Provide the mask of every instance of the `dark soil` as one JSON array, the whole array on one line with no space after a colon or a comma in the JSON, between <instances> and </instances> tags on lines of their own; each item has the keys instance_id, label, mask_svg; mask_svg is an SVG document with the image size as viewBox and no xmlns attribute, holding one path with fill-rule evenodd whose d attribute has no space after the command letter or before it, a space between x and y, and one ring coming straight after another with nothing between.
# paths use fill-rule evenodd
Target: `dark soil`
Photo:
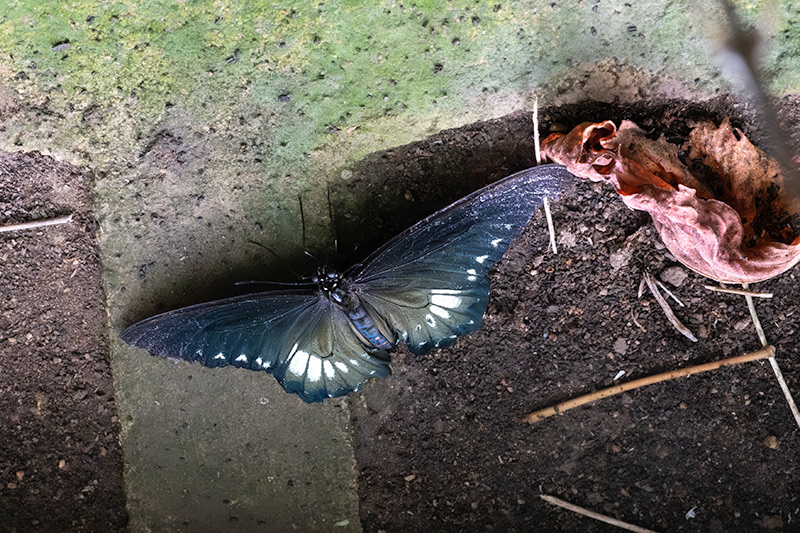
<instances>
[{"instance_id":1,"label":"dark soil","mask_svg":"<svg viewBox=\"0 0 800 533\"><path fill-rule=\"evenodd\" d=\"M744 297L710 292L702 287L711 281L683 268L664 248L647 215L627 209L610 187L580 182L553 203L552 212L560 246L558 256L549 251L545 218L541 212L493 271L491 300L483 328L451 347L419 357L402 350L393 356L393 377L371 384L352 401L363 528L367 531L613 531L617 529L547 504L538 496L548 493L591 510L658 531L737 532L800 531L800 483L798 430L769 365L764 360L639 389L529 425L522 421L529 412L623 381L753 351L760 347ZM800 292L796 270L755 286L755 290L775 293L774 299L756 301L758 313L792 391L800 398ZM692 117L709 116L718 120L733 110L724 100L696 106L667 102L647 107L584 106L544 113L545 120L571 126L584 120L632 118L646 128L684 140ZM382 154L386 169L384 191L394 179L400 192L414 182L400 162L430 156L430 146L446 145L463 130ZM686 306L672 305L677 315L700 339L695 344L674 330L649 292L636 297L645 270L661 278ZM476 129L517 128L514 118L472 126ZM490 170L508 174L522 167L511 165ZM797 107L788 105L789 115L797 125ZM741 127L750 118L732 115ZM744 128L757 139L759 132Z\"/></svg>"},{"instance_id":2,"label":"dark soil","mask_svg":"<svg viewBox=\"0 0 800 533\"><path fill-rule=\"evenodd\" d=\"M90 176L86 172L37 153L25 154L0 153L0 226L75 214L70 224L0 234L0 442L0 532L123 531L127 522L122 474L122 453L119 441L107 342L105 300L101 283L101 272L90 202Z\"/></svg>"}]
</instances>

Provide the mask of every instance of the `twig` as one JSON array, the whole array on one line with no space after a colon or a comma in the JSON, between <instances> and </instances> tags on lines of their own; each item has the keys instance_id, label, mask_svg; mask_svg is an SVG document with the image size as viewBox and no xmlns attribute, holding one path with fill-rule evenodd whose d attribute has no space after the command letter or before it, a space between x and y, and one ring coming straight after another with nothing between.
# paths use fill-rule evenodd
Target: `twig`
<instances>
[{"instance_id":1,"label":"twig","mask_svg":"<svg viewBox=\"0 0 800 533\"><path fill-rule=\"evenodd\" d=\"M661 307L669 321L677 330L692 341L695 342L698 340L690 330L677 319L669 305L660 293L657 287L649 273L645 271L644 278L646 283L651 292Z\"/></svg>"},{"instance_id":2,"label":"twig","mask_svg":"<svg viewBox=\"0 0 800 533\"><path fill-rule=\"evenodd\" d=\"M538 95L534 100L532 116L534 144L536 164L540 165L542 161L540 149L540 137L538 123ZM543 207L545 212L549 233L551 246L554 254L558 254L557 250L554 227L547 197L543 197Z\"/></svg>"},{"instance_id":3,"label":"twig","mask_svg":"<svg viewBox=\"0 0 800 533\"><path fill-rule=\"evenodd\" d=\"M647 329L639 323L636 317L633 312L633 310L631 307L631 317L633 322L642 332L646 333Z\"/></svg>"},{"instance_id":4,"label":"twig","mask_svg":"<svg viewBox=\"0 0 800 533\"><path fill-rule=\"evenodd\" d=\"M739 289L709 285L704 285L705 289L717 292L748 296L763 298L772 298L774 293L758 293L750 291Z\"/></svg>"},{"instance_id":5,"label":"twig","mask_svg":"<svg viewBox=\"0 0 800 533\"><path fill-rule=\"evenodd\" d=\"M540 166L542 162L540 148L540 137L538 125L538 95L534 101L533 108L532 119L534 131L534 144L536 164Z\"/></svg>"},{"instance_id":6,"label":"twig","mask_svg":"<svg viewBox=\"0 0 800 533\"><path fill-rule=\"evenodd\" d=\"M547 221L550 239L550 243L554 254L558 254L557 250L554 227L547 197L543 197L543 205Z\"/></svg>"},{"instance_id":7,"label":"twig","mask_svg":"<svg viewBox=\"0 0 800 533\"><path fill-rule=\"evenodd\" d=\"M540 493L540 497L547 502L574 512L578 514L592 518L596 520L616 526L620 528L639 533L655 533L654 531L637 526L587 509L565 501L553 496Z\"/></svg>"},{"instance_id":8,"label":"twig","mask_svg":"<svg viewBox=\"0 0 800 533\"><path fill-rule=\"evenodd\" d=\"M65 224L71 222L74 216L72 215L62 217L17 224L13 224L4 226L0 226L0 232L7 232L33 229L52 225Z\"/></svg>"},{"instance_id":9,"label":"twig","mask_svg":"<svg viewBox=\"0 0 800 533\"><path fill-rule=\"evenodd\" d=\"M655 283L659 287L669 296L681 307L685 307L681 300L676 297L662 282L654 278Z\"/></svg>"},{"instance_id":10,"label":"twig","mask_svg":"<svg viewBox=\"0 0 800 533\"><path fill-rule=\"evenodd\" d=\"M533 412L526 416L525 421L529 423L534 423L551 416L562 413L570 409L581 406L594 401L648 385L681 377L700 373L728 366L756 360L769 358L774 356L775 350L774 346L765 346L759 350L742 355L717 361L670 371L642 378L607 388L585 395Z\"/></svg>"},{"instance_id":11,"label":"twig","mask_svg":"<svg viewBox=\"0 0 800 533\"><path fill-rule=\"evenodd\" d=\"M771 366L785 397L786 400L798 426L800 427L800 413L786 382L774 354L769 359ZM751 295L747 294L745 296L754 325L760 340L763 346L767 346L767 340L759 319L756 312L754 301ZM744 290L748 289L748 284L743 284Z\"/></svg>"}]
</instances>

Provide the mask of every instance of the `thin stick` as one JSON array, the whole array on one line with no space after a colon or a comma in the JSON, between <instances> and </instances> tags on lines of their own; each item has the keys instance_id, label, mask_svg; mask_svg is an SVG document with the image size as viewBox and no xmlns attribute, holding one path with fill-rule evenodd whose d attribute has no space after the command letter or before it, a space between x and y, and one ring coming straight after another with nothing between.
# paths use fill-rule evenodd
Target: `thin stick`
<instances>
[{"instance_id":1,"label":"thin stick","mask_svg":"<svg viewBox=\"0 0 800 533\"><path fill-rule=\"evenodd\" d=\"M769 359L772 368L774 373L797 424L800 428L800 413L786 382L774 354ZM756 312L754 301L750 294L745 295L754 325L762 345L767 346L767 340L759 319ZM743 284L744 289L748 290L748 284Z\"/></svg>"},{"instance_id":2,"label":"thin stick","mask_svg":"<svg viewBox=\"0 0 800 533\"><path fill-rule=\"evenodd\" d=\"M13 224L4 226L0 226L0 232L7 232L34 229L47 226L70 223L74 217L72 215L62 217L17 224Z\"/></svg>"},{"instance_id":3,"label":"thin stick","mask_svg":"<svg viewBox=\"0 0 800 533\"><path fill-rule=\"evenodd\" d=\"M677 330L692 341L695 342L698 340L690 330L677 319L669 305L660 293L657 287L649 273L645 271L644 278L646 283L651 292L661 307L669 321Z\"/></svg>"},{"instance_id":4,"label":"thin stick","mask_svg":"<svg viewBox=\"0 0 800 533\"><path fill-rule=\"evenodd\" d=\"M555 232L551 214L549 207L549 203L547 197L543 197L543 205L547 221L550 239L550 243L554 254L558 254L556 243Z\"/></svg>"},{"instance_id":5,"label":"thin stick","mask_svg":"<svg viewBox=\"0 0 800 533\"><path fill-rule=\"evenodd\" d=\"M654 531L609 517L565 501L553 496L540 493L540 497L547 502L574 512L578 514L592 518L596 520L616 526L620 528L639 533L655 533Z\"/></svg>"},{"instance_id":6,"label":"thin stick","mask_svg":"<svg viewBox=\"0 0 800 533\"><path fill-rule=\"evenodd\" d=\"M757 297L762 298L772 298L774 293L758 293L750 291L740 289L708 285L704 285L705 289L717 292L740 295L747 296Z\"/></svg>"},{"instance_id":7,"label":"thin stick","mask_svg":"<svg viewBox=\"0 0 800 533\"><path fill-rule=\"evenodd\" d=\"M534 141L535 157L537 165L541 165L542 162L540 150L540 137L538 125L538 96L536 96L534 101L533 108L532 119L534 131Z\"/></svg>"},{"instance_id":8,"label":"thin stick","mask_svg":"<svg viewBox=\"0 0 800 533\"><path fill-rule=\"evenodd\" d=\"M538 123L538 95L534 101L532 114L534 145L536 164L540 165L542 161L540 149L540 137ZM548 198L544 196L543 201L543 206L545 213L548 226L551 247L554 254L558 254L557 250L554 227L550 210Z\"/></svg>"},{"instance_id":9,"label":"thin stick","mask_svg":"<svg viewBox=\"0 0 800 533\"><path fill-rule=\"evenodd\" d=\"M633 322L642 332L647 333L647 329L639 323L636 317L633 312L633 310L631 307L631 317Z\"/></svg>"},{"instance_id":10,"label":"thin stick","mask_svg":"<svg viewBox=\"0 0 800 533\"><path fill-rule=\"evenodd\" d=\"M642 378L607 388L533 412L526 416L525 421L529 423L533 423L543 419L592 402L651 384L717 369L721 367L773 357L776 349L772 346L765 346L759 350L742 355L717 361L670 371Z\"/></svg>"},{"instance_id":11,"label":"thin stick","mask_svg":"<svg viewBox=\"0 0 800 533\"><path fill-rule=\"evenodd\" d=\"M662 282L657 279L653 279L658 287L659 287L669 296L681 307L685 307L682 301L675 296Z\"/></svg>"}]
</instances>

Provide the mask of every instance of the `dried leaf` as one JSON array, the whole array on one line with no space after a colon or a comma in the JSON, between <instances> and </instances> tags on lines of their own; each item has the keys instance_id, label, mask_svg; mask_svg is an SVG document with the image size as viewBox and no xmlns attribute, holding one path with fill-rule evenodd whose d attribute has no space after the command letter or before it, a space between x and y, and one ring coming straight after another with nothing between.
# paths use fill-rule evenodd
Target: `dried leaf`
<instances>
[{"instance_id":1,"label":"dried leaf","mask_svg":"<svg viewBox=\"0 0 800 533\"><path fill-rule=\"evenodd\" d=\"M698 125L690 135L692 150L689 157L705 165L713 174L714 182L704 186L679 159L677 147L662 139L652 141L631 121L623 121L618 130L613 122L583 123L566 135L553 133L542 142L542 153L554 161L563 164L574 174L596 181L607 181L614 185L627 206L649 212L666 247L684 265L712 279L727 283L748 283L764 280L784 272L800 262L800 236L796 235L788 224L789 217L800 213L800 208L783 192L783 178L777 163L748 141L741 132L732 128L727 119L719 126L706 122Z\"/></svg>"}]
</instances>

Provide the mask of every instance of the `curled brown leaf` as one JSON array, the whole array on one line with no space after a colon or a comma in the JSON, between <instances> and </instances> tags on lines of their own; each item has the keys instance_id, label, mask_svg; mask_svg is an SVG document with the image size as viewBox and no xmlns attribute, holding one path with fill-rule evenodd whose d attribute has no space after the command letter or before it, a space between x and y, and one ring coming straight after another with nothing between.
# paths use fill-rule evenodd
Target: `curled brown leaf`
<instances>
[{"instance_id":1,"label":"curled brown leaf","mask_svg":"<svg viewBox=\"0 0 800 533\"><path fill-rule=\"evenodd\" d=\"M651 140L632 122L623 120L618 129L612 121L581 124L567 134L553 134L542 141L542 153L553 161L565 165L573 174L593 180L611 182L629 207L649 212L666 247L684 265L712 279L727 283L747 283L765 280L784 272L800 262L800 238L787 223L790 216L800 213L796 204L783 193L783 181L778 164L754 145L726 119L718 126L708 122L700 123L690 134L692 149L688 157L709 169L714 181L705 186L678 157L678 147L663 139Z\"/></svg>"}]
</instances>

